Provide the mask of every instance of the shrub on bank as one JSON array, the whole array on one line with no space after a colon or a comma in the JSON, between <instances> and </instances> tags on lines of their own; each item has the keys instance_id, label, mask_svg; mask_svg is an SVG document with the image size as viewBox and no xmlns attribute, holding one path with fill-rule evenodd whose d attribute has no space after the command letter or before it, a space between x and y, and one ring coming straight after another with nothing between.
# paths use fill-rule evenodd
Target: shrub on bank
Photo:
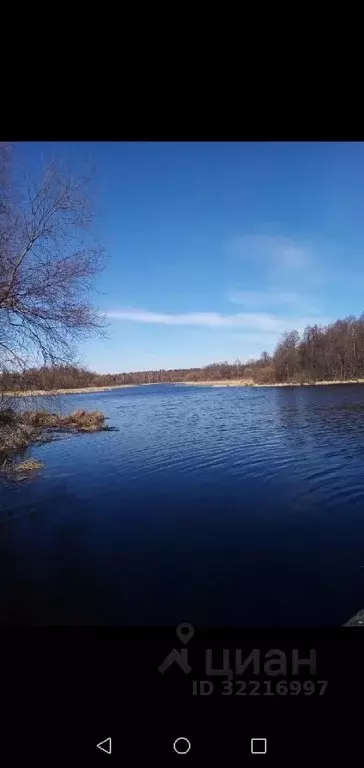
<instances>
[{"instance_id":1,"label":"shrub on bank","mask_svg":"<svg viewBox=\"0 0 364 768\"><path fill-rule=\"evenodd\" d=\"M20 417L23 423L32 426L42 428L74 428L83 431L94 431L102 428L106 417L101 412L97 411L88 412L79 409L69 415L63 416L53 413L49 413L45 411L25 411Z\"/></svg>"},{"instance_id":2,"label":"shrub on bank","mask_svg":"<svg viewBox=\"0 0 364 768\"><path fill-rule=\"evenodd\" d=\"M46 435L53 431L86 432L108 431L113 428L105 426L105 416L99 411L89 412L79 409L70 414L65 416L45 411L33 411L17 412L10 408L0 410L0 469L7 472L12 469L17 472L20 470L37 469L39 465L34 459L30 459L20 465L13 462L14 456L25 449L33 442L37 440L42 440L42 434L44 430ZM43 439L48 440L47 436Z\"/></svg>"}]
</instances>

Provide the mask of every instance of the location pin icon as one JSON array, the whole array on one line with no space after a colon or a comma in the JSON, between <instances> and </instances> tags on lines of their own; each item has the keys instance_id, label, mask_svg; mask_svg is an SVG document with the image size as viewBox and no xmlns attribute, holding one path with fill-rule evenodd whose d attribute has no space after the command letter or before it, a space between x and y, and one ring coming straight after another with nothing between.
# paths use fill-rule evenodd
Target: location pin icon
<instances>
[{"instance_id":1,"label":"location pin icon","mask_svg":"<svg viewBox=\"0 0 364 768\"><path fill-rule=\"evenodd\" d=\"M177 637L178 635L179 640L185 644L193 637L194 633L194 628L191 624L187 623L182 623L177 626L176 631Z\"/></svg>"}]
</instances>

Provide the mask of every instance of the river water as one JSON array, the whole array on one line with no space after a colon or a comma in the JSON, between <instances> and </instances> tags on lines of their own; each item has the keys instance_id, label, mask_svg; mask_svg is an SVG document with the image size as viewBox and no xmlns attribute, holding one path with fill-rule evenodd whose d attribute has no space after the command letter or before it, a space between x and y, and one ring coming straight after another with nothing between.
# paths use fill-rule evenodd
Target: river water
<instances>
[{"instance_id":1,"label":"river water","mask_svg":"<svg viewBox=\"0 0 364 768\"><path fill-rule=\"evenodd\" d=\"M45 463L44 470L20 483L0 485L0 623L4 625L174 625L186 621L196 625L251 626L339 626L364 605L364 385L291 388L221 388L157 385L56 398L64 414L79 408L103 410L117 431L65 436L52 443L32 448L32 455Z\"/></svg>"}]
</instances>

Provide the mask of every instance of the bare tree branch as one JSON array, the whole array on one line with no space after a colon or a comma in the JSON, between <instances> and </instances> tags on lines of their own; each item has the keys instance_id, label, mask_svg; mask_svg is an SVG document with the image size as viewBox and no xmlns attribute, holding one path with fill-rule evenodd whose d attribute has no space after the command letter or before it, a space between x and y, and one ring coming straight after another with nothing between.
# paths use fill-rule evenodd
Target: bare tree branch
<instances>
[{"instance_id":1,"label":"bare tree branch","mask_svg":"<svg viewBox=\"0 0 364 768\"><path fill-rule=\"evenodd\" d=\"M85 176L74 178L55 162L46 167L40 182L28 177L19 185L9 178L9 147L0 144L0 370L24 370L30 359L45 364L69 364L74 358L77 344L93 333L105 333L105 320L93 306L89 297L94 279L105 264L105 253L91 232L94 219L90 190L90 179Z\"/></svg>"}]
</instances>

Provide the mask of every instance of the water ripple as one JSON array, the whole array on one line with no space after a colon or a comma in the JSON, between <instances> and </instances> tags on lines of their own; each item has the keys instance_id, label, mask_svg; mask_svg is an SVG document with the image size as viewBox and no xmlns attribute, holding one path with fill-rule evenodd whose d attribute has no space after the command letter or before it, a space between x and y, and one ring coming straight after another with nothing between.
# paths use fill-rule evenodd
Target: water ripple
<instances>
[{"instance_id":1,"label":"water ripple","mask_svg":"<svg viewBox=\"0 0 364 768\"><path fill-rule=\"evenodd\" d=\"M245 623L340 623L362 606L364 585L357 575L364 549L364 387L242 390L157 386L77 396L77 407L102 410L119 431L74 437L34 449L33 453L46 464L38 478L17 488L0 485L0 615L27 616L73 622L82 615L83 620L98 621L141 623L177 623L187 616L196 622L241 624L243 609ZM63 413L74 410L76 402L71 395L62 402ZM19 583L27 584L22 605Z\"/></svg>"}]
</instances>

